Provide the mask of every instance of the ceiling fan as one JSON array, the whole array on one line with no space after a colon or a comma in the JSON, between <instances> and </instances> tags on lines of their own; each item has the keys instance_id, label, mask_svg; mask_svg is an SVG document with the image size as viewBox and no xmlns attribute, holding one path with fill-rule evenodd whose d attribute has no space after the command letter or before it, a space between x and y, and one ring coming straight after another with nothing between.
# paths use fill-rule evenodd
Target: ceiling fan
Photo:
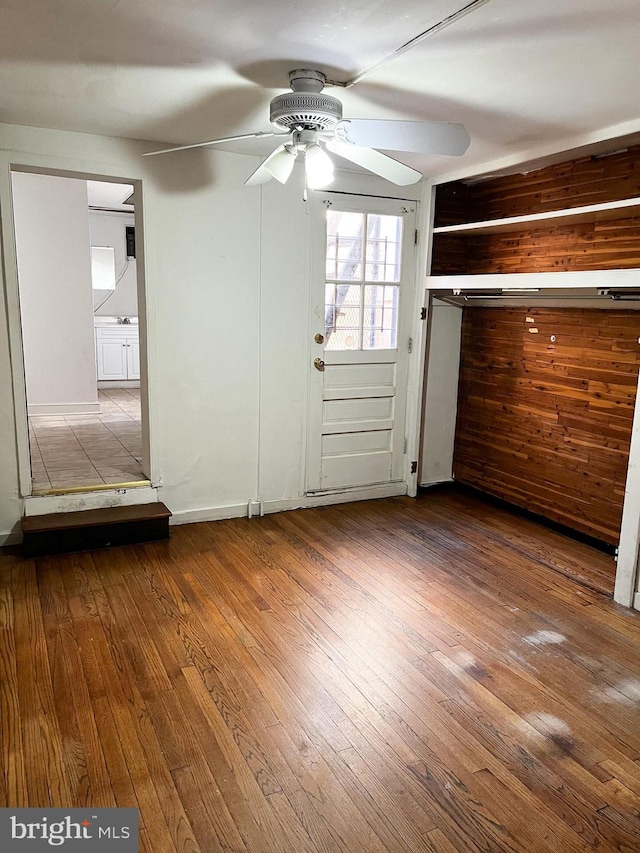
<instances>
[{"instance_id":1,"label":"ceiling fan","mask_svg":"<svg viewBox=\"0 0 640 853\"><path fill-rule=\"evenodd\" d=\"M274 178L285 184L299 155L304 157L306 184L309 188L318 189L328 185L333 178L334 166L327 150L395 184L402 186L415 183L422 178L421 173L376 149L459 156L467 150L471 140L462 124L439 122L366 119L343 119L341 101L323 92L326 79L321 71L299 68L289 73L291 91L277 96L270 102L270 119L275 131L251 133L150 152L145 155L150 156L250 138L287 137L244 182L249 186L264 183Z\"/></svg>"}]
</instances>

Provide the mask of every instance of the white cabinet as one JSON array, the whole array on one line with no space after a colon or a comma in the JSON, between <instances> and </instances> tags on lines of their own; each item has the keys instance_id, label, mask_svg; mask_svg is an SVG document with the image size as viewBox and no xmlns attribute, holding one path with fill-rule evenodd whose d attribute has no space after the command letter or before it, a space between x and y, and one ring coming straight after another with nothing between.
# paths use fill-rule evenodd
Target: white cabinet
<instances>
[{"instance_id":1,"label":"white cabinet","mask_svg":"<svg viewBox=\"0 0 640 853\"><path fill-rule=\"evenodd\" d=\"M139 340L138 327L134 325L117 324L112 326L96 326L96 348L97 376L98 380L132 380L140 378Z\"/></svg>"},{"instance_id":2,"label":"white cabinet","mask_svg":"<svg viewBox=\"0 0 640 853\"><path fill-rule=\"evenodd\" d=\"M137 328L135 338L127 342L127 379L140 379L140 364L139 341L138 331Z\"/></svg>"}]
</instances>

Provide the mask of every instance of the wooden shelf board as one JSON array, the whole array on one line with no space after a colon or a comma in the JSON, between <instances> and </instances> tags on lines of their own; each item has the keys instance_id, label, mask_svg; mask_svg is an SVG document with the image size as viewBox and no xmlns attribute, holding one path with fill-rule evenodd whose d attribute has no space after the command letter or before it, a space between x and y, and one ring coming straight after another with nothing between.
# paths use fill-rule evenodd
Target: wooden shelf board
<instances>
[{"instance_id":1,"label":"wooden shelf board","mask_svg":"<svg viewBox=\"0 0 640 853\"><path fill-rule=\"evenodd\" d=\"M627 287L636 289L640 288L640 269L607 270L569 271L525 273L454 274L450 275L431 275L426 277L426 287L432 290L449 290L453 288L472 289L505 289L526 287L531 288L596 288Z\"/></svg>"},{"instance_id":2,"label":"wooden shelf board","mask_svg":"<svg viewBox=\"0 0 640 853\"><path fill-rule=\"evenodd\" d=\"M613 220L640 215L640 198L636 197L617 201L583 206L535 214L437 227L433 229L433 235L442 234L479 235L523 230L532 227L551 227L556 225Z\"/></svg>"}]
</instances>

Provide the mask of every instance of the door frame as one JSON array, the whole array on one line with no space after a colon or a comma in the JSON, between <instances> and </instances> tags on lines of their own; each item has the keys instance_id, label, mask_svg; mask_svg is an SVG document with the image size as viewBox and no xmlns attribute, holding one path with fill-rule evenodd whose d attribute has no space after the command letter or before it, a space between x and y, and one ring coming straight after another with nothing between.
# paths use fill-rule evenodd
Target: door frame
<instances>
[{"instance_id":1,"label":"door frame","mask_svg":"<svg viewBox=\"0 0 640 853\"><path fill-rule=\"evenodd\" d=\"M140 377L143 467L151 484L155 483L154 470L154 456L152 452L149 396L148 365L147 305L144 251L144 199L141 179L43 167L27 163L10 161L5 169L0 170L0 208L3 212L0 240L0 248L5 282L11 367L19 493L19 498L25 500L33 497L28 427L27 400L19 290L12 183L11 173L18 172L82 180L90 180L133 185L135 194L134 219L136 230L136 262L141 372ZM87 490L82 493L99 495L101 490ZM59 494L50 496L58 500L66 496Z\"/></svg>"},{"instance_id":2,"label":"door frame","mask_svg":"<svg viewBox=\"0 0 640 853\"><path fill-rule=\"evenodd\" d=\"M418 199L327 190L314 192L310 201L310 249L307 404L306 427L307 433L303 488L304 494L312 497L325 494L338 494L351 491L357 492L403 485L403 494L406 490L410 468L406 449L404 455L403 473L400 477L389 482L370 486L354 486L331 489L312 488L309 484L309 476L316 459L321 452L321 434L317 427L321 424L322 392L322 374L314 368L312 342L316 333L325 333L325 315L314 316L315 299L314 294L324 288L325 276L326 230L320 227L327 197L340 210L358 212L385 213L383 209L376 211L376 204L394 203L411 206L412 210L406 212L413 216L414 226L418 234L420 215L420 203ZM408 345L408 339L412 339L414 352L419 341L415 335L412 313L416 297L416 284L419 278L419 240L411 244L413 269L408 272L399 314L398 331L398 362L400 358L401 341ZM412 355L405 352L405 360L401 374L402 388L404 395L403 436L395 440L402 446L406 437L406 446L413 445L413 423L410 417L409 401L411 397ZM324 355L324 345L318 345L318 356ZM403 245L403 255L407 244Z\"/></svg>"}]
</instances>

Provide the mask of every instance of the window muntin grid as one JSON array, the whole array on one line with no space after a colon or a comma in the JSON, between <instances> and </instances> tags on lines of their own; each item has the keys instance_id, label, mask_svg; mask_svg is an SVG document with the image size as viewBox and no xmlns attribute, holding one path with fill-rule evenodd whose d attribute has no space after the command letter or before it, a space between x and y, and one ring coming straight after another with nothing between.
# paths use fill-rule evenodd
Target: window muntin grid
<instances>
[{"instance_id":1,"label":"window muntin grid","mask_svg":"<svg viewBox=\"0 0 640 853\"><path fill-rule=\"evenodd\" d=\"M331 210L327 212L326 247L325 330L325 348L330 350L394 349L397 345L397 332L403 220L401 216Z\"/></svg>"}]
</instances>

